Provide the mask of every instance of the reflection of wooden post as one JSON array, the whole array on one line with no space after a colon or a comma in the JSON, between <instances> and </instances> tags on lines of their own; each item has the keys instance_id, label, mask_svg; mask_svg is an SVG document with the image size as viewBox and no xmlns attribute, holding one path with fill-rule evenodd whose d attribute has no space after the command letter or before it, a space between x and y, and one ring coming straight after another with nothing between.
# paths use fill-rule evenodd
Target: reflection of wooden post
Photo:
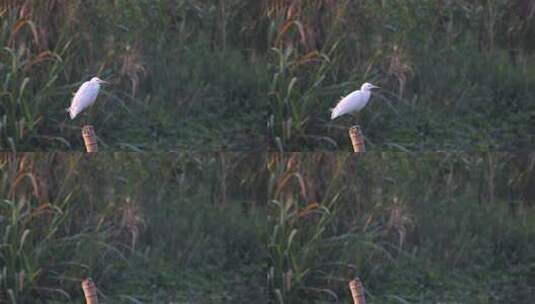
<instances>
[{"instance_id":1,"label":"reflection of wooden post","mask_svg":"<svg viewBox=\"0 0 535 304\"><path fill-rule=\"evenodd\" d=\"M349 282L349 287L352 295L353 301L354 304L365 304L365 300L364 289L362 285L362 283L358 277Z\"/></svg>"},{"instance_id":2,"label":"reflection of wooden post","mask_svg":"<svg viewBox=\"0 0 535 304\"><path fill-rule=\"evenodd\" d=\"M360 126L357 125L353 126L349 129L349 134L352 144L354 153L355 152L365 152L365 146L364 139Z\"/></svg>"},{"instance_id":3,"label":"reflection of wooden post","mask_svg":"<svg viewBox=\"0 0 535 304\"><path fill-rule=\"evenodd\" d=\"M95 285L91 279L87 278L82 281L82 286L86 301L87 304L98 304L98 299Z\"/></svg>"},{"instance_id":4,"label":"reflection of wooden post","mask_svg":"<svg viewBox=\"0 0 535 304\"><path fill-rule=\"evenodd\" d=\"M94 129L92 125L84 125L82 129L82 135L86 147L86 151L90 153L93 152L98 152L98 146L96 137Z\"/></svg>"}]
</instances>

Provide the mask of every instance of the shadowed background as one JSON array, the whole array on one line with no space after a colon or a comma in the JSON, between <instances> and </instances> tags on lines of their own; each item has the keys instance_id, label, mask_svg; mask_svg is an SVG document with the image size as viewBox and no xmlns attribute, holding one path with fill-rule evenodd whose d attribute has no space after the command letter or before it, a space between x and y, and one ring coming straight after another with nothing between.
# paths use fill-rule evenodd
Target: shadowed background
<instances>
[{"instance_id":1,"label":"shadowed background","mask_svg":"<svg viewBox=\"0 0 535 304\"><path fill-rule=\"evenodd\" d=\"M416 156L393 153L354 155L348 153L280 154L102 154L98 156L61 154L2 154L0 161L0 299L9 303L32 303L42 298L52 303L81 303L80 281L86 275L92 276L105 302L122 303L180 302L185 303L348 303L350 299L347 282L357 275L363 280L368 303L431 303L446 302L469 303L530 303L535 295L535 212L535 154L494 153L471 155L460 153L423 154Z\"/></svg>"}]
</instances>

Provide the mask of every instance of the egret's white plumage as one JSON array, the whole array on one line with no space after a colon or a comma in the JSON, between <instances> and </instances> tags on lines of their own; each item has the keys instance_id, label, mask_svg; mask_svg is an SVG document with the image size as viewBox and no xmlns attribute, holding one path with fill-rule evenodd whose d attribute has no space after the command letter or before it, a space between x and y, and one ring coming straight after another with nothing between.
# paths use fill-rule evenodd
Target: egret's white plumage
<instances>
[{"instance_id":1,"label":"egret's white plumage","mask_svg":"<svg viewBox=\"0 0 535 304\"><path fill-rule=\"evenodd\" d=\"M332 111L331 115L331 119L334 119L345 114L349 114L354 112L358 112L366 106L370 98L371 94L371 90L374 88L380 88L369 83L364 83L359 90L355 91L344 97L343 97Z\"/></svg>"},{"instance_id":2,"label":"egret's white plumage","mask_svg":"<svg viewBox=\"0 0 535 304\"><path fill-rule=\"evenodd\" d=\"M70 118L73 119L82 111L86 108L94 103L98 95L100 88L100 83L107 83L96 76L89 81L85 82L78 90L72 100L71 105L67 110L70 114Z\"/></svg>"}]
</instances>

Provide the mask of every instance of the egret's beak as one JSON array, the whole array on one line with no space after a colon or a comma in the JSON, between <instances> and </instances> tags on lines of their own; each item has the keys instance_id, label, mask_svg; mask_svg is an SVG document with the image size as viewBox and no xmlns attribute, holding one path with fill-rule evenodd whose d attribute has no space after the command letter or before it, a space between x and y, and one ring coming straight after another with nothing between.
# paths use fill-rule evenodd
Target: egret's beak
<instances>
[{"instance_id":1,"label":"egret's beak","mask_svg":"<svg viewBox=\"0 0 535 304\"><path fill-rule=\"evenodd\" d=\"M101 83L108 84L110 83L108 81L100 80L99 82Z\"/></svg>"},{"instance_id":2,"label":"egret's beak","mask_svg":"<svg viewBox=\"0 0 535 304\"><path fill-rule=\"evenodd\" d=\"M380 89L381 87L373 85L373 87L371 88L376 89Z\"/></svg>"}]
</instances>

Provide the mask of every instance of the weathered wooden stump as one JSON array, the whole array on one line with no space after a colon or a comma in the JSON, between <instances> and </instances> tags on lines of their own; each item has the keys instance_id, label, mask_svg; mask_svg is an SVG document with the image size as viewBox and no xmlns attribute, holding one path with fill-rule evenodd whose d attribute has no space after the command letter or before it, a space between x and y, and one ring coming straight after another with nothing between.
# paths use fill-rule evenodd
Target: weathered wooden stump
<instances>
[{"instance_id":1,"label":"weathered wooden stump","mask_svg":"<svg viewBox=\"0 0 535 304\"><path fill-rule=\"evenodd\" d=\"M350 281L349 286L352 296L354 304L365 304L365 300L364 289L362 285L362 283L358 277L357 276L354 280Z\"/></svg>"},{"instance_id":2,"label":"weathered wooden stump","mask_svg":"<svg viewBox=\"0 0 535 304\"><path fill-rule=\"evenodd\" d=\"M86 301L87 304L98 304L97 290L95 285L91 279L92 278L87 278L82 281L82 286L84 294Z\"/></svg>"},{"instance_id":3,"label":"weathered wooden stump","mask_svg":"<svg viewBox=\"0 0 535 304\"><path fill-rule=\"evenodd\" d=\"M352 144L354 153L355 152L365 152L365 147L364 138L361 129L359 125L353 125L349 130L349 134Z\"/></svg>"},{"instance_id":4,"label":"weathered wooden stump","mask_svg":"<svg viewBox=\"0 0 535 304\"><path fill-rule=\"evenodd\" d=\"M98 145L96 135L94 129L92 125L86 125L82 127L82 135L85 145L87 153L98 152Z\"/></svg>"}]
</instances>

